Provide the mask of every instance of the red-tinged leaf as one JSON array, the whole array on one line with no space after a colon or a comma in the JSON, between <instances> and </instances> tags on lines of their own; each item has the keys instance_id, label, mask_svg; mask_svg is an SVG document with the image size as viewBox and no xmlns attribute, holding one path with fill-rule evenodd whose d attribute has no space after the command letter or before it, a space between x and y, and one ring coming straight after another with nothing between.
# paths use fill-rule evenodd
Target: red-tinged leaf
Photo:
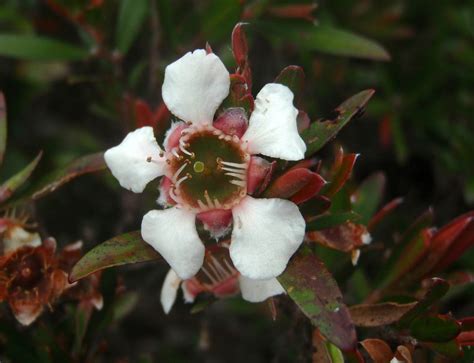
<instances>
[{"instance_id":1,"label":"red-tinged leaf","mask_svg":"<svg viewBox=\"0 0 474 363\"><path fill-rule=\"evenodd\" d=\"M302 203L310 199L316 195L326 183L324 179L320 175L305 168L299 168L297 169L291 169L276 179L267 189L264 194L265 197L270 198L277 198L290 199L297 204Z\"/></svg>"},{"instance_id":2,"label":"red-tinged leaf","mask_svg":"<svg viewBox=\"0 0 474 363\"><path fill-rule=\"evenodd\" d=\"M139 128L145 126L150 126L155 127L154 122L155 122L153 113L150 108L148 104L144 101L140 99L136 99L134 104L135 108L135 115L136 127Z\"/></svg>"},{"instance_id":3,"label":"red-tinged leaf","mask_svg":"<svg viewBox=\"0 0 474 363\"><path fill-rule=\"evenodd\" d=\"M66 167L56 171L46 178L35 190L31 195L32 199L36 200L43 197L59 188L59 187L80 176L86 174L100 171L106 169L106 165L103 157L103 153L99 152L81 157L73 161L68 165Z\"/></svg>"},{"instance_id":4,"label":"red-tinged leaf","mask_svg":"<svg viewBox=\"0 0 474 363\"><path fill-rule=\"evenodd\" d=\"M461 324L459 323L453 318L447 315L422 315L413 320L410 325L410 335L421 341L434 342L446 342L451 340L458 336L461 331Z\"/></svg>"},{"instance_id":5,"label":"red-tinged leaf","mask_svg":"<svg viewBox=\"0 0 474 363\"><path fill-rule=\"evenodd\" d=\"M42 152L40 152L32 162L19 172L10 178L0 186L0 203L10 198L13 193L26 182L36 168L42 156Z\"/></svg>"},{"instance_id":6,"label":"red-tinged leaf","mask_svg":"<svg viewBox=\"0 0 474 363\"><path fill-rule=\"evenodd\" d=\"M400 205L403 203L403 198L398 197L394 199L381 208L370 220L368 223L368 228L370 232L395 209Z\"/></svg>"},{"instance_id":7,"label":"red-tinged leaf","mask_svg":"<svg viewBox=\"0 0 474 363\"><path fill-rule=\"evenodd\" d=\"M234 57L238 66L242 66L247 62L248 56L248 45L246 36L243 27L247 24L243 23L239 23L235 25L231 36L232 42L232 49Z\"/></svg>"},{"instance_id":8,"label":"red-tinged leaf","mask_svg":"<svg viewBox=\"0 0 474 363\"><path fill-rule=\"evenodd\" d=\"M122 265L162 259L161 257L150 245L143 241L140 231L134 231L117 236L98 245L84 255L76 264L69 275L69 279L71 283L79 280L95 272L108 268Z\"/></svg>"},{"instance_id":9,"label":"red-tinged leaf","mask_svg":"<svg viewBox=\"0 0 474 363\"><path fill-rule=\"evenodd\" d=\"M361 224L356 224L351 222L347 222L338 226L317 231L311 231L307 233L306 238L309 240L330 248L345 252L350 252L361 247L367 242L367 238L370 238L365 226Z\"/></svg>"},{"instance_id":10,"label":"red-tinged leaf","mask_svg":"<svg viewBox=\"0 0 474 363\"><path fill-rule=\"evenodd\" d=\"M382 173L376 173L365 179L358 188L352 195L352 199L354 200L352 210L362 216L361 223L367 225L375 213L381 202L383 197L386 181L385 175Z\"/></svg>"},{"instance_id":11,"label":"red-tinged leaf","mask_svg":"<svg viewBox=\"0 0 474 363\"><path fill-rule=\"evenodd\" d=\"M0 90L0 165L2 164L4 157L6 147L7 137L7 115L6 104L4 96L4 95Z\"/></svg>"},{"instance_id":12,"label":"red-tinged leaf","mask_svg":"<svg viewBox=\"0 0 474 363\"><path fill-rule=\"evenodd\" d=\"M289 295L302 311L329 341L344 351L353 350L356 348L357 341L355 329L350 317L348 308L344 305L342 295L336 282L321 260L318 259L307 247L294 255L284 273L277 278Z\"/></svg>"},{"instance_id":13,"label":"red-tinged leaf","mask_svg":"<svg viewBox=\"0 0 474 363\"><path fill-rule=\"evenodd\" d=\"M365 327L377 327L392 324L400 320L400 318L417 305L417 302L402 304L387 302L388 303L370 304L364 304L352 306L349 309L353 321L356 326Z\"/></svg>"},{"instance_id":14,"label":"red-tinged leaf","mask_svg":"<svg viewBox=\"0 0 474 363\"><path fill-rule=\"evenodd\" d=\"M450 286L445 280L438 278L434 278L430 280L430 285L427 290L424 296L418 303L401 318L398 324L402 328L410 326L413 320L422 314L426 312L429 307L440 300L447 292Z\"/></svg>"},{"instance_id":15,"label":"red-tinged leaf","mask_svg":"<svg viewBox=\"0 0 474 363\"><path fill-rule=\"evenodd\" d=\"M319 216L315 218L311 219L311 221L307 222L306 229L308 231L315 231L322 230L330 228L346 223L353 222L357 222L360 218L360 216L353 212L343 212L345 213L331 214L327 214Z\"/></svg>"},{"instance_id":16,"label":"red-tinged leaf","mask_svg":"<svg viewBox=\"0 0 474 363\"><path fill-rule=\"evenodd\" d=\"M421 345L430 349L439 354L443 356L451 359L455 359L461 357L463 353L462 349L459 343L455 339L449 342L438 343L432 342L434 343L422 343ZM457 361L451 360L452 363Z\"/></svg>"},{"instance_id":17,"label":"red-tinged leaf","mask_svg":"<svg viewBox=\"0 0 474 363\"><path fill-rule=\"evenodd\" d=\"M465 251L474 245L474 222L472 219L470 222L464 229L460 234L454 241L434 269L436 271L441 271L445 269L458 259Z\"/></svg>"},{"instance_id":18,"label":"red-tinged leaf","mask_svg":"<svg viewBox=\"0 0 474 363\"><path fill-rule=\"evenodd\" d=\"M461 325L461 328L463 332L472 331L474 331L474 317L469 317L458 320L458 321Z\"/></svg>"},{"instance_id":19,"label":"red-tinged leaf","mask_svg":"<svg viewBox=\"0 0 474 363\"><path fill-rule=\"evenodd\" d=\"M344 155L340 166L334 175L331 181L322 189L321 194L325 196L330 198L336 194L344 185L349 178L351 174L356 161L359 154L348 154Z\"/></svg>"},{"instance_id":20,"label":"red-tinged leaf","mask_svg":"<svg viewBox=\"0 0 474 363\"><path fill-rule=\"evenodd\" d=\"M311 22L315 21L314 11L316 10L318 6L315 2L311 4L299 4L289 5L273 6L268 9L268 13L274 16L282 18L296 19L300 19L305 20Z\"/></svg>"},{"instance_id":21,"label":"red-tinged leaf","mask_svg":"<svg viewBox=\"0 0 474 363\"><path fill-rule=\"evenodd\" d=\"M378 339L366 339L360 342L360 343L364 348L367 352L372 360L376 363L386 363L391 361L393 357L393 353L389 345L385 341Z\"/></svg>"},{"instance_id":22,"label":"red-tinged leaf","mask_svg":"<svg viewBox=\"0 0 474 363\"><path fill-rule=\"evenodd\" d=\"M305 79L305 75L303 69L298 66L293 65L285 67L277 77L274 82L287 86L293 93L297 103L300 98L304 88Z\"/></svg>"},{"instance_id":23,"label":"red-tinged leaf","mask_svg":"<svg viewBox=\"0 0 474 363\"><path fill-rule=\"evenodd\" d=\"M474 346L474 331L464 331L459 334L456 339L459 345L462 346Z\"/></svg>"},{"instance_id":24,"label":"red-tinged leaf","mask_svg":"<svg viewBox=\"0 0 474 363\"><path fill-rule=\"evenodd\" d=\"M458 218L445 226L433 235L429 244L426 254L421 262L411 273L412 279L415 280L420 279L426 276L436 268L439 272L443 268L448 265L450 261L448 259L452 250L455 250L455 243L461 238L465 231L469 231L470 225L474 225L474 216L470 214L467 214ZM471 239L474 243L474 232Z\"/></svg>"},{"instance_id":25,"label":"red-tinged leaf","mask_svg":"<svg viewBox=\"0 0 474 363\"><path fill-rule=\"evenodd\" d=\"M334 119L321 122L318 121L313 123L309 128L302 133L302 137L307 146L306 157L310 156L319 150L336 136L339 131L352 119L362 114L364 108L375 92L374 90L365 90L355 95L344 102L336 108L337 115Z\"/></svg>"},{"instance_id":26,"label":"red-tinged leaf","mask_svg":"<svg viewBox=\"0 0 474 363\"><path fill-rule=\"evenodd\" d=\"M252 77L250 68L248 60L248 45L246 36L243 27L246 23L238 23L234 28L232 34L232 49L237 65L237 74L241 75L245 80L250 92L252 85Z\"/></svg>"}]
</instances>

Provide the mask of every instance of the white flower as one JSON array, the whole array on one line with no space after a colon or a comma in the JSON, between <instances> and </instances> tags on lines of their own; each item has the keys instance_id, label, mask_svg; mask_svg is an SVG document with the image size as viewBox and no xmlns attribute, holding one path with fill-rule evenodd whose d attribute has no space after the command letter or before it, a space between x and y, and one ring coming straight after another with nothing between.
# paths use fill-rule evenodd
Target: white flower
<instances>
[{"instance_id":1,"label":"white flower","mask_svg":"<svg viewBox=\"0 0 474 363\"><path fill-rule=\"evenodd\" d=\"M234 284L234 286L229 286L225 294L220 294L213 291L213 286L206 289L198 290L192 288L194 283L193 280L183 280L178 276L174 270L170 269L166 276L162 287L160 299L164 311L167 315L169 313L176 300L178 290L181 285L185 303L192 303L200 292L205 291L212 293L218 297L224 297L234 295L240 291L244 300L254 303L264 302L267 298L285 293L285 291L276 278L264 280L255 280L247 278L239 274L227 277L226 281L219 281L220 284Z\"/></svg>"},{"instance_id":2,"label":"white flower","mask_svg":"<svg viewBox=\"0 0 474 363\"><path fill-rule=\"evenodd\" d=\"M271 280L283 272L290 258L302 243L305 231L305 222L297 206L291 201L280 199L256 199L246 194L250 166L258 154L286 160L301 160L307 148L298 133L296 119L298 112L293 105L293 95L288 87L278 84L266 84L257 95L254 109L247 124L246 117L243 136L213 126L216 111L229 93L230 82L229 73L219 58L213 53L207 54L205 50L198 50L187 54L166 68L162 91L163 99L170 111L184 122L175 123L166 138L163 151L157 144L151 127L144 127L129 133L121 144L108 150L105 154L106 163L122 186L134 192L141 192L149 181L160 176L171 179L171 185L166 192L175 205L167 209L150 211L144 216L141 229L143 238L161 254L180 278L185 280L195 275L200 269L203 263L205 248L197 233L195 223L196 215L215 210L231 210L233 225L230 248L230 256L233 263L244 279ZM162 204L168 199L160 196ZM243 293L251 299L253 294ZM250 286L246 281L240 286Z\"/></svg>"}]
</instances>

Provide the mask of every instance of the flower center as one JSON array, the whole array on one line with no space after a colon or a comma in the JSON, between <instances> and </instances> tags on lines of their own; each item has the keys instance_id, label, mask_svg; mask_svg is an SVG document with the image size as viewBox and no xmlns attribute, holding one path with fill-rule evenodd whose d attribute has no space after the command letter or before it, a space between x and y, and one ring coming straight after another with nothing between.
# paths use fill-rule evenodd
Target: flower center
<instances>
[{"instance_id":1,"label":"flower center","mask_svg":"<svg viewBox=\"0 0 474 363\"><path fill-rule=\"evenodd\" d=\"M240 139L235 136L230 136L211 126L191 126L183 131L178 146L171 151L174 157L170 162L173 186L170 190L171 197L179 204L187 206L193 210L200 211L212 209L230 209L246 195L247 183L247 172L250 156L243 148Z\"/></svg>"}]
</instances>

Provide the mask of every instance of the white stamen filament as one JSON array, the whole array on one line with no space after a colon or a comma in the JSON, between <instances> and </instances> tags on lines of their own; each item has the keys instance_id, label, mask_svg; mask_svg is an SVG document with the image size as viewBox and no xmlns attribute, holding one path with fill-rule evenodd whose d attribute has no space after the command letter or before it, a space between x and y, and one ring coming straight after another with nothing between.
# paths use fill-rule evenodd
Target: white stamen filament
<instances>
[{"instance_id":1,"label":"white stamen filament","mask_svg":"<svg viewBox=\"0 0 474 363\"><path fill-rule=\"evenodd\" d=\"M218 281L219 280L214 277L216 276L213 276L204 266L201 268L202 270L209 279L212 282L210 283L216 284Z\"/></svg>"},{"instance_id":2,"label":"white stamen filament","mask_svg":"<svg viewBox=\"0 0 474 363\"><path fill-rule=\"evenodd\" d=\"M230 176L236 177L237 178L241 180L246 180L246 176L245 174L241 174L233 173L227 172L229 173L225 173L225 175Z\"/></svg>"},{"instance_id":3,"label":"white stamen filament","mask_svg":"<svg viewBox=\"0 0 474 363\"><path fill-rule=\"evenodd\" d=\"M245 187L246 186L246 182L245 182L241 180L231 180L229 183L242 187Z\"/></svg>"},{"instance_id":4,"label":"white stamen filament","mask_svg":"<svg viewBox=\"0 0 474 363\"><path fill-rule=\"evenodd\" d=\"M247 168L247 164L245 163L240 163L228 162L220 160L219 159L219 163L224 165L233 167L238 168L245 169Z\"/></svg>"},{"instance_id":5,"label":"white stamen filament","mask_svg":"<svg viewBox=\"0 0 474 363\"><path fill-rule=\"evenodd\" d=\"M207 203L210 208L215 208L215 207L211 199L207 190L205 190L204 195L205 198Z\"/></svg>"},{"instance_id":6,"label":"white stamen filament","mask_svg":"<svg viewBox=\"0 0 474 363\"><path fill-rule=\"evenodd\" d=\"M181 178L176 182L175 186L176 190L181 184L183 182L188 179L189 179L192 177L188 174L186 175Z\"/></svg>"},{"instance_id":7,"label":"white stamen filament","mask_svg":"<svg viewBox=\"0 0 474 363\"><path fill-rule=\"evenodd\" d=\"M183 165L177 170L173 176L172 180L176 183L176 179L177 179L179 175L188 164L187 163L183 163Z\"/></svg>"},{"instance_id":8,"label":"white stamen filament","mask_svg":"<svg viewBox=\"0 0 474 363\"><path fill-rule=\"evenodd\" d=\"M195 155L184 148L189 145L182 139L180 139L179 142L179 149L185 154L189 156L192 156Z\"/></svg>"}]
</instances>

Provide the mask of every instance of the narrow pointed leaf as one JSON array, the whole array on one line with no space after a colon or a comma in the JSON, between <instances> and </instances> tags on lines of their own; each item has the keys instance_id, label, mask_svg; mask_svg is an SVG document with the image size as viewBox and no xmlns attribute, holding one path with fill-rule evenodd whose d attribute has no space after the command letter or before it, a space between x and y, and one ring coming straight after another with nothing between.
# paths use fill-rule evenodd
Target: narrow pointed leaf
<instances>
[{"instance_id":1,"label":"narrow pointed leaf","mask_svg":"<svg viewBox=\"0 0 474 363\"><path fill-rule=\"evenodd\" d=\"M7 115L6 104L4 95L0 90L0 165L2 164L4 157L6 147L7 137Z\"/></svg>"},{"instance_id":2,"label":"narrow pointed leaf","mask_svg":"<svg viewBox=\"0 0 474 363\"><path fill-rule=\"evenodd\" d=\"M422 299L410 310L401 318L398 325L403 328L404 327L408 327L412 322L416 318L422 314L432 305L441 299L448 291L450 286L448 282L442 279L438 278L433 278L430 282L430 286Z\"/></svg>"},{"instance_id":3,"label":"narrow pointed leaf","mask_svg":"<svg viewBox=\"0 0 474 363\"><path fill-rule=\"evenodd\" d=\"M82 175L99 171L106 169L106 165L103 157L103 153L99 152L81 157L72 161L69 165L54 172L44 179L39 185L35 187L34 191L31 195L31 198L35 200L40 198L54 191L64 184Z\"/></svg>"},{"instance_id":4,"label":"narrow pointed leaf","mask_svg":"<svg viewBox=\"0 0 474 363\"><path fill-rule=\"evenodd\" d=\"M367 352L372 360L376 363L385 362L390 362L393 357L393 353L389 345L385 341L378 339L366 339L360 342L360 343L364 348Z\"/></svg>"},{"instance_id":5,"label":"narrow pointed leaf","mask_svg":"<svg viewBox=\"0 0 474 363\"><path fill-rule=\"evenodd\" d=\"M391 302L386 303L372 304L364 304L352 306L349 309L353 321L356 326L365 327L377 327L391 324L396 322L409 311L416 306L416 302L404 304L400 304Z\"/></svg>"},{"instance_id":6,"label":"narrow pointed leaf","mask_svg":"<svg viewBox=\"0 0 474 363\"><path fill-rule=\"evenodd\" d=\"M146 18L149 7L149 0L122 0L121 3L117 25L116 34L116 40L117 48L122 54L126 54L136 38Z\"/></svg>"},{"instance_id":7,"label":"narrow pointed leaf","mask_svg":"<svg viewBox=\"0 0 474 363\"><path fill-rule=\"evenodd\" d=\"M357 342L355 329L350 316L348 308L344 305L342 295L335 280L325 266L323 262L316 257L307 247L293 257L284 273L277 278L289 295L301 310L328 340L342 350L346 351L355 349Z\"/></svg>"},{"instance_id":8,"label":"narrow pointed leaf","mask_svg":"<svg viewBox=\"0 0 474 363\"><path fill-rule=\"evenodd\" d=\"M330 198L336 194L343 187L346 182L350 177L356 161L359 155L357 154L347 154L342 157L342 160L331 181L323 187L320 194Z\"/></svg>"},{"instance_id":9,"label":"narrow pointed leaf","mask_svg":"<svg viewBox=\"0 0 474 363\"><path fill-rule=\"evenodd\" d=\"M89 56L89 52L85 49L81 48L52 39L40 36L31 35L9 34L0 34L0 56L6 56L24 60L43 61L67 61L84 60Z\"/></svg>"},{"instance_id":10,"label":"narrow pointed leaf","mask_svg":"<svg viewBox=\"0 0 474 363\"><path fill-rule=\"evenodd\" d=\"M37 166L42 156L42 152L40 152L32 162L19 172L9 179L4 183L0 187L0 203L6 200L21 186L26 182L33 172Z\"/></svg>"},{"instance_id":11,"label":"narrow pointed leaf","mask_svg":"<svg viewBox=\"0 0 474 363\"><path fill-rule=\"evenodd\" d=\"M307 146L306 156L310 156L322 148L327 143L334 138L341 129L353 118L358 115L360 115L363 109L375 92L376 91L370 89L361 92L351 97L335 109L337 115L333 120L317 121L311 124L311 126L302 133L302 139L306 142Z\"/></svg>"},{"instance_id":12,"label":"narrow pointed leaf","mask_svg":"<svg viewBox=\"0 0 474 363\"><path fill-rule=\"evenodd\" d=\"M108 268L121 265L149 261L162 259L161 257L150 245L143 241L140 231L134 231L117 236L98 245L88 252L76 263L71 272L69 278L70 282L75 282L95 272Z\"/></svg>"},{"instance_id":13,"label":"narrow pointed leaf","mask_svg":"<svg viewBox=\"0 0 474 363\"><path fill-rule=\"evenodd\" d=\"M362 217L361 222L367 225L373 215L374 215L382 200L383 196L386 179L383 173L376 173L364 180L353 195L355 198L355 202L352 209Z\"/></svg>"}]
</instances>

